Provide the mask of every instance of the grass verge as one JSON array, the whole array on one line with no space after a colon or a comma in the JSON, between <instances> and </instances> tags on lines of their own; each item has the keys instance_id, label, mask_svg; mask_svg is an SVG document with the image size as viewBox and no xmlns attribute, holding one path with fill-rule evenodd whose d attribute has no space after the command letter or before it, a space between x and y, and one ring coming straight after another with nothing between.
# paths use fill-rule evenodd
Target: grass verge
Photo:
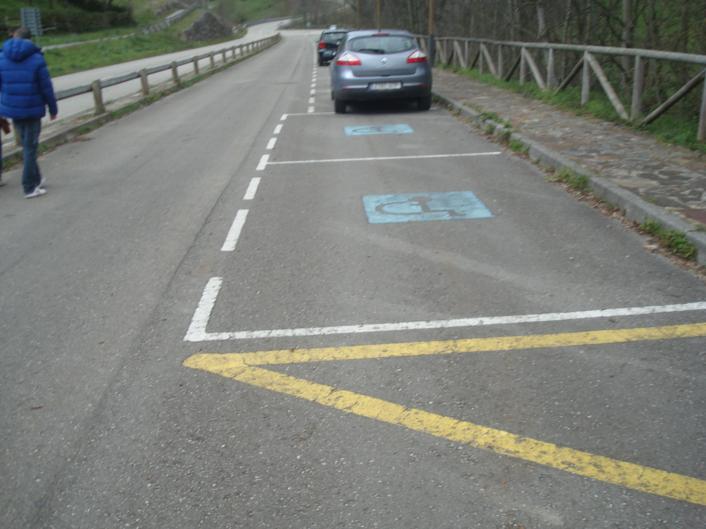
<instances>
[{"instance_id":1,"label":"grass verge","mask_svg":"<svg viewBox=\"0 0 706 529\"><path fill-rule=\"evenodd\" d=\"M649 219L640 225L640 229L644 232L658 239L661 244L672 253L684 259L692 261L695 260L697 253L696 247L687 239L685 234L679 231L664 228L662 224L654 220Z\"/></svg>"},{"instance_id":2,"label":"grass verge","mask_svg":"<svg viewBox=\"0 0 706 529\"><path fill-rule=\"evenodd\" d=\"M45 56L52 76L56 77L76 72L178 51L211 45L236 39L244 35L244 31L224 38L206 41L188 42L181 40L180 35L202 12L196 11L178 23L164 31L147 35L138 34L128 38L116 40L112 40L59 49L47 50Z\"/></svg>"}]
</instances>

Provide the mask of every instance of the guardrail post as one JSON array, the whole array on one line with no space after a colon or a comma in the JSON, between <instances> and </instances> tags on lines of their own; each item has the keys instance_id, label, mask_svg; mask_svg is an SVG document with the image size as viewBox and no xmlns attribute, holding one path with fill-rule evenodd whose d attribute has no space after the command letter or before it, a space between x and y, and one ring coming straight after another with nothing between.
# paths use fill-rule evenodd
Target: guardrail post
<instances>
[{"instance_id":1,"label":"guardrail post","mask_svg":"<svg viewBox=\"0 0 706 529\"><path fill-rule=\"evenodd\" d=\"M588 52L584 52L583 63L582 78L581 101L581 106L585 106L588 102L590 97L590 91L591 79L590 66L588 58Z\"/></svg>"},{"instance_id":2,"label":"guardrail post","mask_svg":"<svg viewBox=\"0 0 706 529\"><path fill-rule=\"evenodd\" d=\"M633 86L630 121L634 122L638 120L642 113L642 98L644 87L644 78L645 70L644 61L640 55L635 57L633 81Z\"/></svg>"},{"instance_id":3,"label":"guardrail post","mask_svg":"<svg viewBox=\"0 0 706 529\"><path fill-rule=\"evenodd\" d=\"M706 70L704 70L704 75L702 81L704 85L701 97L701 114L699 117L699 130L696 136L699 141L706 141Z\"/></svg>"},{"instance_id":4,"label":"guardrail post","mask_svg":"<svg viewBox=\"0 0 706 529\"><path fill-rule=\"evenodd\" d=\"M180 81L177 64L176 62L172 62L171 64L172 78L174 83L178 86L181 84Z\"/></svg>"},{"instance_id":5,"label":"guardrail post","mask_svg":"<svg viewBox=\"0 0 706 529\"><path fill-rule=\"evenodd\" d=\"M209 57L210 61L210 65L211 69L214 69L215 67L215 63L214 52L210 52Z\"/></svg>"},{"instance_id":6,"label":"guardrail post","mask_svg":"<svg viewBox=\"0 0 706 529\"><path fill-rule=\"evenodd\" d=\"M103 100L102 93L102 89L100 80L95 80L91 85L91 87L94 99L95 111L95 115L99 115L105 113L106 109Z\"/></svg>"},{"instance_id":7,"label":"guardrail post","mask_svg":"<svg viewBox=\"0 0 706 529\"><path fill-rule=\"evenodd\" d=\"M150 88L149 84L148 75L146 69L142 69L140 72L141 87L142 93L144 96L148 96L150 92Z\"/></svg>"},{"instance_id":8,"label":"guardrail post","mask_svg":"<svg viewBox=\"0 0 706 529\"><path fill-rule=\"evenodd\" d=\"M199 60L198 56L194 56L196 57L193 57L193 64L194 74L197 75L200 73L199 68Z\"/></svg>"}]
</instances>

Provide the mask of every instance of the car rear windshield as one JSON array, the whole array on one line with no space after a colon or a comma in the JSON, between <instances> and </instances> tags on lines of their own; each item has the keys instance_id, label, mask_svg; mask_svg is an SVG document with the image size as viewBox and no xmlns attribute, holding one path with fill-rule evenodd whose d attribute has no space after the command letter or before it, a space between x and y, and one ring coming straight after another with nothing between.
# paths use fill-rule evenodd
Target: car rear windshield
<instances>
[{"instance_id":1,"label":"car rear windshield","mask_svg":"<svg viewBox=\"0 0 706 529\"><path fill-rule=\"evenodd\" d=\"M350 50L363 53L388 54L408 51L416 48L416 43L412 37L395 35L375 35L371 36L359 37L351 40L348 46Z\"/></svg>"},{"instance_id":2,"label":"car rear windshield","mask_svg":"<svg viewBox=\"0 0 706 529\"><path fill-rule=\"evenodd\" d=\"M322 34L322 41L328 43L334 44L344 38L346 34L345 32L336 32L334 33L326 33Z\"/></svg>"}]
</instances>

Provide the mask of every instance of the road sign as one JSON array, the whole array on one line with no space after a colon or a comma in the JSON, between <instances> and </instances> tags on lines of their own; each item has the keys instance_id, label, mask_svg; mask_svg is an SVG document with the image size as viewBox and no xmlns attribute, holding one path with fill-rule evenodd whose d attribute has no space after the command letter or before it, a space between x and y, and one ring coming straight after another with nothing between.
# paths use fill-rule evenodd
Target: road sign
<instances>
[{"instance_id":1,"label":"road sign","mask_svg":"<svg viewBox=\"0 0 706 529\"><path fill-rule=\"evenodd\" d=\"M436 192L434 193L421 193L386 195L371 195L363 197L364 207L370 224L407 222L414 221L459 220L489 218L493 216L483 203L471 192Z\"/></svg>"},{"instance_id":2,"label":"road sign","mask_svg":"<svg viewBox=\"0 0 706 529\"><path fill-rule=\"evenodd\" d=\"M20 9L21 25L29 29L33 37L39 36L43 35L40 8L24 7Z\"/></svg>"}]
</instances>

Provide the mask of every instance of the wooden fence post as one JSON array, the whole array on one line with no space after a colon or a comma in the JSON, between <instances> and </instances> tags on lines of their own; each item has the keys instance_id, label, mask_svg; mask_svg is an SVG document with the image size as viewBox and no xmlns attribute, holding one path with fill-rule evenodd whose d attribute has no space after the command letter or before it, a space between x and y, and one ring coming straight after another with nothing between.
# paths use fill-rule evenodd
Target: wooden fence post
<instances>
[{"instance_id":1,"label":"wooden fence post","mask_svg":"<svg viewBox=\"0 0 706 529\"><path fill-rule=\"evenodd\" d=\"M102 93L102 89L100 80L96 80L91 84L91 88L93 93L95 109L95 115L105 114L106 110L103 100Z\"/></svg>"},{"instance_id":2,"label":"wooden fence post","mask_svg":"<svg viewBox=\"0 0 706 529\"><path fill-rule=\"evenodd\" d=\"M498 45L497 54L497 77L502 80L504 73L504 66L503 47L500 45Z\"/></svg>"},{"instance_id":3,"label":"wooden fence post","mask_svg":"<svg viewBox=\"0 0 706 529\"><path fill-rule=\"evenodd\" d=\"M148 96L150 92L150 88L149 84L148 75L146 69L142 69L140 72L141 88L143 96Z\"/></svg>"},{"instance_id":4,"label":"wooden fence post","mask_svg":"<svg viewBox=\"0 0 706 529\"><path fill-rule=\"evenodd\" d=\"M177 64L176 62L172 62L171 64L172 78L175 85L179 86L180 84L180 79L179 77Z\"/></svg>"},{"instance_id":5,"label":"wooden fence post","mask_svg":"<svg viewBox=\"0 0 706 529\"><path fill-rule=\"evenodd\" d=\"M527 67L525 55L525 49L523 46L520 51L520 65L519 84L522 85L526 82Z\"/></svg>"},{"instance_id":6,"label":"wooden fence post","mask_svg":"<svg viewBox=\"0 0 706 529\"><path fill-rule=\"evenodd\" d=\"M704 142L706 141L706 70L702 73L704 73L702 81L703 82L702 101L701 105L700 118L698 128L697 137L699 141Z\"/></svg>"},{"instance_id":7,"label":"wooden fence post","mask_svg":"<svg viewBox=\"0 0 706 529\"><path fill-rule=\"evenodd\" d=\"M209 58L210 60L210 65L211 69L214 69L215 67L215 63L214 52L210 52Z\"/></svg>"},{"instance_id":8,"label":"wooden fence post","mask_svg":"<svg viewBox=\"0 0 706 529\"><path fill-rule=\"evenodd\" d=\"M583 63L582 78L581 101L581 106L585 106L588 102L590 97L590 90L591 80L590 65L588 59L588 52L584 52Z\"/></svg>"},{"instance_id":9,"label":"wooden fence post","mask_svg":"<svg viewBox=\"0 0 706 529\"><path fill-rule=\"evenodd\" d=\"M557 83L555 69L555 54L553 48L549 48L547 52L547 70L546 85L549 90L555 88Z\"/></svg>"},{"instance_id":10,"label":"wooden fence post","mask_svg":"<svg viewBox=\"0 0 706 529\"><path fill-rule=\"evenodd\" d=\"M222 61L224 65L227 61L226 52L225 48L222 52Z\"/></svg>"},{"instance_id":11,"label":"wooden fence post","mask_svg":"<svg viewBox=\"0 0 706 529\"><path fill-rule=\"evenodd\" d=\"M193 62L194 74L197 75L200 73L199 68L199 60L197 56L196 56L194 57L193 58Z\"/></svg>"},{"instance_id":12,"label":"wooden fence post","mask_svg":"<svg viewBox=\"0 0 706 529\"><path fill-rule=\"evenodd\" d=\"M638 55L635 57L633 81L633 86L630 121L635 122L639 119L642 113L642 99L644 87L645 66L642 57Z\"/></svg>"}]
</instances>

